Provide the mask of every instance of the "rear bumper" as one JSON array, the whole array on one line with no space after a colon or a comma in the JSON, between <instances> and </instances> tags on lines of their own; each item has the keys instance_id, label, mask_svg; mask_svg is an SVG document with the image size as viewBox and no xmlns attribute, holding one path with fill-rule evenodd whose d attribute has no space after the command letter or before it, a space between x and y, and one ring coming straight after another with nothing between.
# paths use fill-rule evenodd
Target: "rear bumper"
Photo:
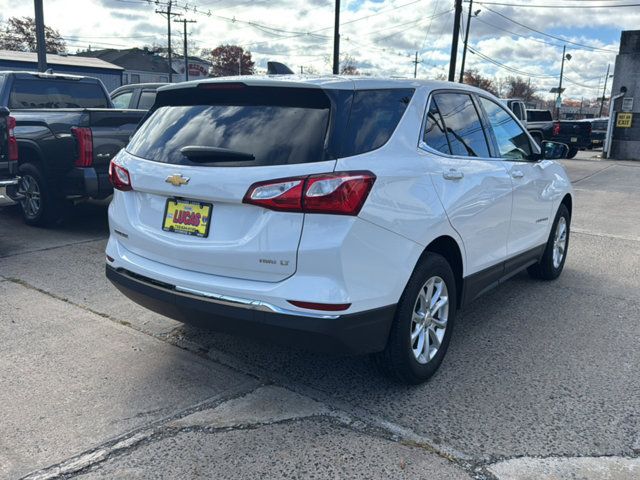
<instances>
[{"instance_id":1,"label":"rear bumper","mask_svg":"<svg viewBox=\"0 0 640 480\"><path fill-rule=\"evenodd\" d=\"M383 350L396 309L394 305L361 312L342 315L310 316L272 311L260 302L245 302L241 305L232 299L212 298L177 290L176 286L157 282L124 269L116 269L106 264L106 276L122 293L135 302L155 312L182 322L217 331L266 339L280 343L299 346L311 350L337 354L364 354Z\"/></svg>"},{"instance_id":2,"label":"rear bumper","mask_svg":"<svg viewBox=\"0 0 640 480\"><path fill-rule=\"evenodd\" d=\"M64 194L67 196L74 196L89 197L97 199L104 199L113 193L113 189L108 178L108 172L97 171L92 167L75 167L68 172L64 180Z\"/></svg>"}]
</instances>

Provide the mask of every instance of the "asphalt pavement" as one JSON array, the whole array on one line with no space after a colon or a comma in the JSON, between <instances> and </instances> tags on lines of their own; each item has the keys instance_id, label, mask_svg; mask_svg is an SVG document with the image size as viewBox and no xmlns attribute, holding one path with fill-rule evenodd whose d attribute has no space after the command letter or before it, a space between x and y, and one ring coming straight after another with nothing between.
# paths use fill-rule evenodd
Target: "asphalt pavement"
<instances>
[{"instance_id":1,"label":"asphalt pavement","mask_svg":"<svg viewBox=\"0 0 640 480\"><path fill-rule=\"evenodd\" d=\"M0 206L0 478L346 478L637 479L640 474L640 163L603 161L581 152L576 159L564 161L576 190L569 254L563 275L556 282L540 283L521 274L470 305L459 318L447 356L439 372L424 386L406 387L379 376L368 358L337 358L196 329L147 311L124 298L104 279L104 249L108 232L105 205L83 205L62 225L52 231L23 226L16 206Z\"/></svg>"}]
</instances>

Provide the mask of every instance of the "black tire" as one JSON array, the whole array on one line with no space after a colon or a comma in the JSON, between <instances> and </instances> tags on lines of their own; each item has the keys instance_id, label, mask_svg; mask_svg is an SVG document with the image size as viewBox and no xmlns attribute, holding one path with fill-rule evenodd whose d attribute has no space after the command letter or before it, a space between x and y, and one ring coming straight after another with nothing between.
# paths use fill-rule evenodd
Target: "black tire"
<instances>
[{"instance_id":1,"label":"black tire","mask_svg":"<svg viewBox=\"0 0 640 480\"><path fill-rule=\"evenodd\" d=\"M574 147L569 147L569 152L568 150L567 158L570 159L574 158L577 154L578 152L578 148Z\"/></svg>"},{"instance_id":2,"label":"black tire","mask_svg":"<svg viewBox=\"0 0 640 480\"><path fill-rule=\"evenodd\" d=\"M562 272L568 252L570 235L570 213L565 205L561 204L554 220L549 238L546 245L543 255L540 261L528 268L528 272L531 277L542 280L552 280L557 279ZM562 258L558 265L555 265L553 256L554 252L554 245L555 237L558 225L563 217L566 225L566 240Z\"/></svg>"},{"instance_id":3,"label":"black tire","mask_svg":"<svg viewBox=\"0 0 640 480\"><path fill-rule=\"evenodd\" d=\"M63 211L63 204L62 199L57 196L45 178L41 170L36 164L30 163L25 163L19 166L19 171L21 178L17 191L25 197L20 202L23 220L27 224L33 226L47 227L58 223L62 217Z\"/></svg>"},{"instance_id":4,"label":"black tire","mask_svg":"<svg viewBox=\"0 0 640 480\"><path fill-rule=\"evenodd\" d=\"M436 253L427 253L415 269L399 301L385 350L372 355L372 359L382 373L406 383L413 384L418 384L426 381L436 372L442 362L448 347L455 322L457 306L457 295L455 279L452 269L446 259ZM413 345L411 340L412 318L420 290L424 287L426 282L433 277L438 277L443 280L448 292L448 315L443 337L434 357L423 364L418 361L413 352Z\"/></svg>"}]
</instances>

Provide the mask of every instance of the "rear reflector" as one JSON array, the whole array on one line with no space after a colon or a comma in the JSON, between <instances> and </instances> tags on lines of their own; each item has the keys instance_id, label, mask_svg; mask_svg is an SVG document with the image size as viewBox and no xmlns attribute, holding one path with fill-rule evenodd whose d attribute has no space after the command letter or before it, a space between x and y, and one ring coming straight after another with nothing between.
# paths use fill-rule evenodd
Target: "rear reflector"
<instances>
[{"instance_id":1,"label":"rear reflector","mask_svg":"<svg viewBox=\"0 0 640 480\"><path fill-rule=\"evenodd\" d=\"M375 175L367 171L343 172L279 179L253 184L246 193L243 202L249 204L257 205L272 210L309 213L319 213L343 215L358 215L375 181Z\"/></svg>"},{"instance_id":2,"label":"rear reflector","mask_svg":"<svg viewBox=\"0 0 640 480\"><path fill-rule=\"evenodd\" d=\"M131 182L130 175L127 169L111 160L108 173L110 182L115 189L122 191L128 191L132 190L132 186Z\"/></svg>"},{"instance_id":3,"label":"rear reflector","mask_svg":"<svg viewBox=\"0 0 640 480\"><path fill-rule=\"evenodd\" d=\"M286 300L291 304L300 308L316 310L327 311L343 311L348 309L351 305L350 303L344 304L330 304L310 302Z\"/></svg>"},{"instance_id":4,"label":"rear reflector","mask_svg":"<svg viewBox=\"0 0 640 480\"><path fill-rule=\"evenodd\" d=\"M18 161L18 147L17 140L15 135L16 119L11 116L7 116L8 141L8 147L9 161Z\"/></svg>"},{"instance_id":5,"label":"rear reflector","mask_svg":"<svg viewBox=\"0 0 640 480\"><path fill-rule=\"evenodd\" d=\"M80 167L88 167L92 165L93 159L93 149L92 132L90 128L84 127L72 127L70 132L75 136L77 144L77 157L75 162L75 166Z\"/></svg>"}]
</instances>

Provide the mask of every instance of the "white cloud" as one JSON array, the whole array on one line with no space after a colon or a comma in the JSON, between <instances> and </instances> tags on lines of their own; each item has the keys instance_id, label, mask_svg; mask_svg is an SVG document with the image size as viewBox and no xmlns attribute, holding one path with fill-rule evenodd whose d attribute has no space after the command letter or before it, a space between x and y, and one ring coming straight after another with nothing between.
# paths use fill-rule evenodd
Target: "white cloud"
<instances>
[{"instance_id":1,"label":"white cloud","mask_svg":"<svg viewBox=\"0 0 640 480\"><path fill-rule=\"evenodd\" d=\"M198 49L213 48L222 43L235 43L251 50L258 65L264 65L269 58L282 61L297 70L302 66L330 73L334 14L332 0L216 0L186 0L189 8L173 8L199 23L190 24L190 45ZM354 57L361 71L375 75L413 76L414 51L419 51L419 76L430 77L447 72L453 19L452 0L396 0L390 1L352 0L344 2L341 17L341 52ZM490 11L491 9L528 26L566 38L574 42L617 51L620 30L637 28L640 23L640 9L624 8L594 9L580 8L562 10L482 5L476 2L473 8L483 10L471 26L471 45L485 55L516 70L532 74L532 82L544 91L557 84L557 79L537 77L559 75L562 42L535 34ZM157 6L144 0L46 0L45 5L45 22L58 30L67 40L71 51L80 48L121 48L166 43L166 19L155 13ZM608 63L614 63L615 53L591 50L568 44L568 51L573 57L566 67L568 97L597 97L598 77L603 77ZM33 3L0 0L0 17L33 15ZM507 76L513 73L469 53L466 65L489 75ZM181 32L180 25L173 24L177 45ZM545 0L518 0L518 3L544 3ZM566 5L578 5L579 1L569 0Z\"/></svg>"}]
</instances>

